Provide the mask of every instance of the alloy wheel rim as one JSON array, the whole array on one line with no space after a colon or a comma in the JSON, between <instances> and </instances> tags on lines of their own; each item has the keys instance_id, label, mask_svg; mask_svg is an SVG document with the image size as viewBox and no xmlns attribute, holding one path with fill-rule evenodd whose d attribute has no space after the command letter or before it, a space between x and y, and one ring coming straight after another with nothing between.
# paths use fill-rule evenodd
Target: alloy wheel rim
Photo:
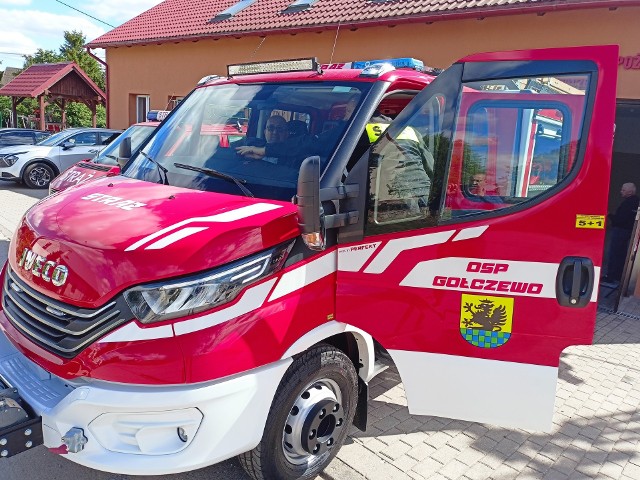
<instances>
[{"instance_id":1,"label":"alloy wheel rim","mask_svg":"<svg viewBox=\"0 0 640 480\"><path fill-rule=\"evenodd\" d=\"M43 167L35 167L29 174L29 178L31 182L37 186L41 187L46 185L51 181L51 177L48 171Z\"/></svg>"}]
</instances>

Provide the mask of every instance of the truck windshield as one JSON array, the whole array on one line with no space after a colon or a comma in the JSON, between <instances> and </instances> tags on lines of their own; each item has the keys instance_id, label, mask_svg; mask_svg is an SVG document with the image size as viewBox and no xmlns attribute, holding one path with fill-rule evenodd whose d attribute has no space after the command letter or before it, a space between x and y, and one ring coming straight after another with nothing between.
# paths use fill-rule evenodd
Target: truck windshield
<instances>
[{"instance_id":1,"label":"truck windshield","mask_svg":"<svg viewBox=\"0 0 640 480\"><path fill-rule=\"evenodd\" d=\"M235 178L257 197L288 201L294 196L300 164L308 156L319 155L324 168L370 88L371 83L355 82L308 82L279 84L226 84L199 88L190 95L154 134L141 152L130 161L124 172L124 176L153 182L167 183L173 186L240 195L244 194L235 183L197 171L175 166L179 164L214 170Z\"/></svg>"}]
</instances>

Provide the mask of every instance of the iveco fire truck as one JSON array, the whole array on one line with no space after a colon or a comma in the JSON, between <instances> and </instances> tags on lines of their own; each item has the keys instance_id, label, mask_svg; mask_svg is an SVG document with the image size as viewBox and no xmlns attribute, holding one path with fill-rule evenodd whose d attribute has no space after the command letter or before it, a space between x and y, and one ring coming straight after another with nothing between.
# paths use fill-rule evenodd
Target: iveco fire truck
<instances>
[{"instance_id":1,"label":"iveco fire truck","mask_svg":"<svg viewBox=\"0 0 640 480\"><path fill-rule=\"evenodd\" d=\"M167 117L131 159L125 141L120 151L122 174L82 184L41 201L26 214L11 241L8 261L2 271L2 310L0 314L0 456L12 456L39 443L81 465L116 473L158 475L196 469L239 455L247 474L256 479L312 478L334 458L352 425L366 429L369 381L387 365L395 365L403 382L410 412L531 429L550 430L560 354L567 346L592 342L604 230L615 105L617 46L601 46L470 55L436 77L378 62L361 69L319 68L313 59L230 66L227 77L208 77ZM234 126L239 138L223 142L207 125Z\"/></svg>"}]
</instances>

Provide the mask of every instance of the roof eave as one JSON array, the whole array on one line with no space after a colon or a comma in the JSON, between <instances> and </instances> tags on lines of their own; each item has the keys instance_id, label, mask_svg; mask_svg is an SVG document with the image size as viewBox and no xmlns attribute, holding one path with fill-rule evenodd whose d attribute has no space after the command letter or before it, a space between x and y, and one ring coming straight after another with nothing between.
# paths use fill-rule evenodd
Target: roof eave
<instances>
[{"instance_id":1,"label":"roof eave","mask_svg":"<svg viewBox=\"0 0 640 480\"><path fill-rule=\"evenodd\" d=\"M206 34L197 34L135 40L127 40L115 42L91 42L85 45L88 48L111 48L170 43L182 41L187 41L249 36L264 36L278 34L291 34L313 32L320 30L333 30L339 27L362 28L395 25L399 23L425 23L473 18L480 18L528 14L536 14L561 11L602 8L613 9L624 7L640 6L640 0L567 0L567 3L557 4L511 5L443 13L433 13L405 16L400 16L344 23L334 23L318 24L288 28L281 28L265 30L245 30Z\"/></svg>"}]
</instances>

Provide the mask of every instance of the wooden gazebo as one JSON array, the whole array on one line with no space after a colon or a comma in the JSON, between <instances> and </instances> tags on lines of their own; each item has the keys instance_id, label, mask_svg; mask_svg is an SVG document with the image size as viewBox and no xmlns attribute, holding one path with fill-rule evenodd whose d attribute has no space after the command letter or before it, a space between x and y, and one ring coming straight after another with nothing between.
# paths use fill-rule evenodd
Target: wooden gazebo
<instances>
[{"instance_id":1,"label":"wooden gazebo","mask_svg":"<svg viewBox=\"0 0 640 480\"><path fill-rule=\"evenodd\" d=\"M66 127L66 105L70 102L78 102L86 104L92 112L92 126L96 127L96 108L98 104L106 105L106 95L75 62L64 62L49 64L35 64L29 67L0 89L0 96L12 96L12 114L15 123L17 119L17 106L26 98L38 98L39 128L45 131L45 106L55 104L60 107L62 114L62 128Z\"/></svg>"}]
</instances>

